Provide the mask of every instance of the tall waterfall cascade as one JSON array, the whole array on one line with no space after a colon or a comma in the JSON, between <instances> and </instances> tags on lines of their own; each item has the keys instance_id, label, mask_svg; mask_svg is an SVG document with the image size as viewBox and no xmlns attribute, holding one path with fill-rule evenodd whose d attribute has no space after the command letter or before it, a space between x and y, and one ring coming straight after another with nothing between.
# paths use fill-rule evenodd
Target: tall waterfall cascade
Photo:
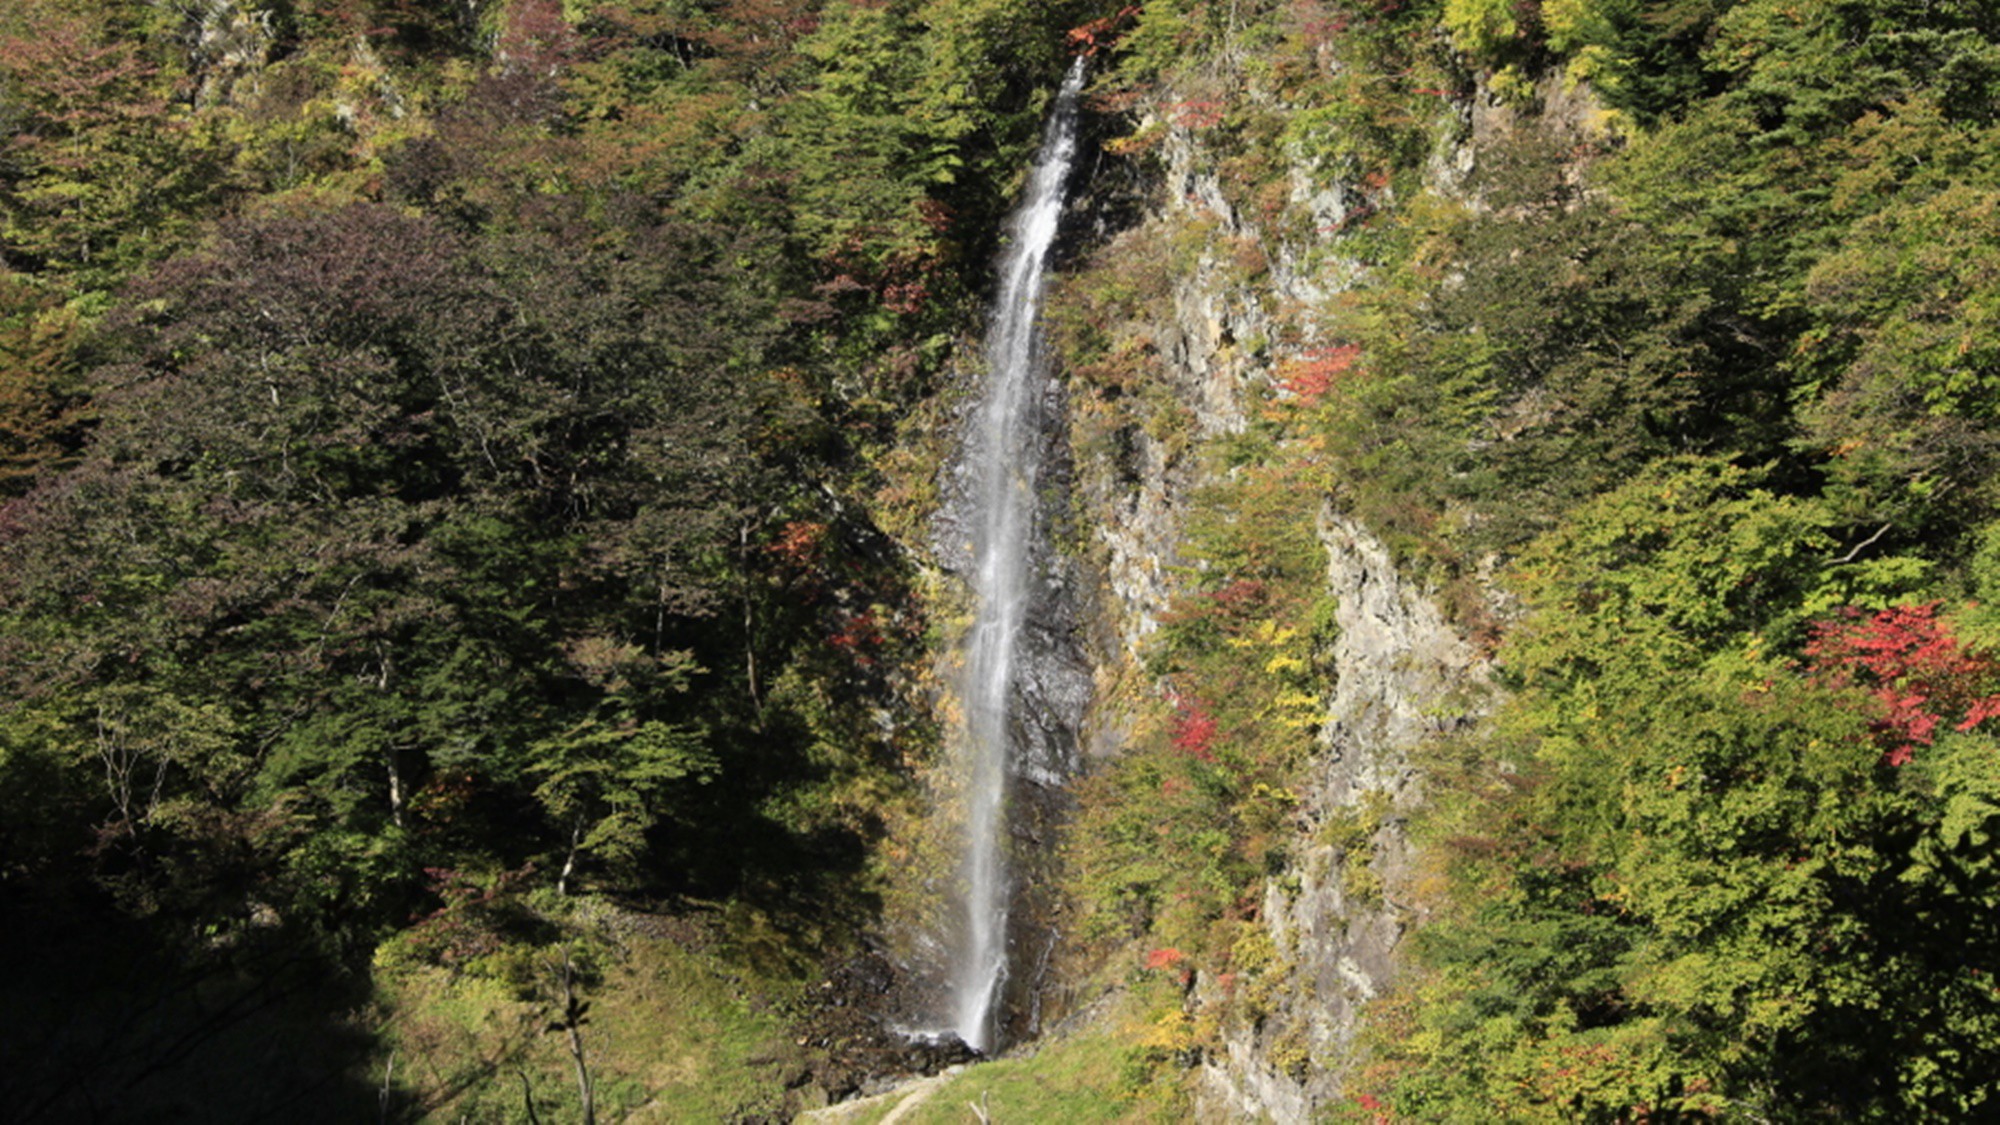
<instances>
[{"instance_id":1,"label":"tall waterfall cascade","mask_svg":"<svg viewBox=\"0 0 2000 1125\"><path fill-rule=\"evenodd\" d=\"M987 379L967 432L961 461L970 474L971 586L977 609L965 646L962 683L965 817L958 926L953 936L946 1024L966 1045L985 1053L997 1046L1000 998L1009 970L1007 931L1012 882L1006 851L1008 790L1014 769L1013 732L1023 657L1021 639L1033 592L1037 481L1043 467L1046 360L1038 328L1048 257L1056 236L1077 144L1077 103L1086 68L1079 57L1061 87L1022 200L1009 220L1009 235L986 341Z\"/></svg>"}]
</instances>

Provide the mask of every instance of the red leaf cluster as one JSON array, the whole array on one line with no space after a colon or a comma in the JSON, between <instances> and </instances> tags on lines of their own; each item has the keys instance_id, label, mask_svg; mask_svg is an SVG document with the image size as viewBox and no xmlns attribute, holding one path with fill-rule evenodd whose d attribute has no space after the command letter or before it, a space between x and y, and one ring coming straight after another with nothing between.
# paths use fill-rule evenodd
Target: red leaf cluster
<instances>
[{"instance_id":1,"label":"red leaf cluster","mask_svg":"<svg viewBox=\"0 0 2000 1125\"><path fill-rule=\"evenodd\" d=\"M939 244L932 242L904 245L882 254L864 235L852 235L824 256L826 264L834 271L832 279L815 287L821 296L830 297L845 293L872 293L885 310L901 316L922 312L932 297L932 284L943 268L944 256ZM936 233L949 226L952 214L944 205L927 206L921 203L917 207L919 221Z\"/></svg>"},{"instance_id":2,"label":"red leaf cluster","mask_svg":"<svg viewBox=\"0 0 2000 1125\"><path fill-rule=\"evenodd\" d=\"M882 293L883 308L900 315L912 315L923 311L929 299L929 286L922 280L903 283L893 283L886 286Z\"/></svg>"},{"instance_id":3,"label":"red leaf cluster","mask_svg":"<svg viewBox=\"0 0 2000 1125\"><path fill-rule=\"evenodd\" d=\"M1307 46L1316 49L1330 44L1348 30L1350 19L1347 14L1327 10L1320 0L1293 0L1292 15L1301 35Z\"/></svg>"},{"instance_id":4,"label":"red leaf cluster","mask_svg":"<svg viewBox=\"0 0 2000 1125\"><path fill-rule=\"evenodd\" d=\"M879 626L871 611L840 611L837 615L837 624L827 638L827 643L836 649L848 653L859 667L872 667L875 661L868 653L881 648L884 640Z\"/></svg>"},{"instance_id":5,"label":"red leaf cluster","mask_svg":"<svg viewBox=\"0 0 2000 1125\"><path fill-rule=\"evenodd\" d=\"M1128 5L1113 15L1089 21L1066 32L1071 47L1080 55L1093 56L1113 46L1129 20L1139 14L1140 8L1136 5Z\"/></svg>"},{"instance_id":6,"label":"red leaf cluster","mask_svg":"<svg viewBox=\"0 0 2000 1125\"><path fill-rule=\"evenodd\" d=\"M1169 738L1174 748L1198 760L1211 763L1215 761L1213 746L1218 730L1218 723L1206 707L1197 701L1181 698L1176 701L1176 713Z\"/></svg>"},{"instance_id":7,"label":"red leaf cluster","mask_svg":"<svg viewBox=\"0 0 2000 1125\"><path fill-rule=\"evenodd\" d=\"M1967 731L2000 713L2000 664L1985 654L1967 651L1937 615L1939 602L1899 606L1869 614L1850 607L1839 618L1816 623L1805 651L1813 678L1834 686L1858 686L1871 692L1884 711L1874 724L1887 765L1900 766L1910 761L1919 746L1932 745L1939 724L1950 720L1958 731Z\"/></svg>"},{"instance_id":8,"label":"red leaf cluster","mask_svg":"<svg viewBox=\"0 0 2000 1125\"><path fill-rule=\"evenodd\" d=\"M1280 386L1305 405L1314 404L1355 368L1361 353L1360 345L1343 344L1309 351L1299 360L1285 367Z\"/></svg>"},{"instance_id":9,"label":"red leaf cluster","mask_svg":"<svg viewBox=\"0 0 2000 1125\"><path fill-rule=\"evenodd\" d=\"M519 0L508 12L495 45L495 55L505 69L545 79L560 75L576 58L580 45L557 0Z\"/></svg>"},{"instance_id":10,"label":"red leaf cluster","mask_svg":"<svg viewBox=\"0 0 2000 1125\"><path fill-rule=\"evenodd\" d=\"M1213 128L1220 124L1224 118L1224 107L1222 102L1214 100L1190 100L1174 103L1170 106L1175 125L1191 130L1198 131Z\"/></svg>"},{"instance_id":11,"label":"red leaf cluster","mask_svg":"<svg viewBox=\"0 0 2000 1125\"><path fill-rule=\"evenodd\" d=\"M1270 602L1270 593L1267 583L1254 579L1237 579L1213 593L1211 597L1216 608L1238 620L1246 620L1263 609Z\"/></svg>"}]
</instances>

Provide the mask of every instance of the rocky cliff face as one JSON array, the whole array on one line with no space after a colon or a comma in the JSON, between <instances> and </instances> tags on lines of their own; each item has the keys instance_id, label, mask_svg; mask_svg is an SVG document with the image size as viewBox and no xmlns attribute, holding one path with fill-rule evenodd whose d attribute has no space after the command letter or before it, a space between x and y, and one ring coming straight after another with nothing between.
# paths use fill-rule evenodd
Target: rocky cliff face
<instances>
[{"instance_id":1,"label":"rocky cliff face","mask_svg":"<svg viewBox=\"0 0 2000 1125\"><path fill-rule=\"evenodd\" d=\"M1328 501L1317 527L1338 628L1316 757L1305 772L1284 870L1265 879L1258 916L1276 952L1265 1010L1253 1019L1223 1018L1220 1049L1208 1049L1199 1064L1195 1109L1202 1119L1303 1121L1338 1097L1366 1005L1395 975L1400 944L1413 920L1404 895L1412 867L1404 815L1422 796L1409 752L1426 739L1473 721L1481 711L1485 662L1448 622L1427 589L1400 574L1385 544ZM1204 471L1189 449L1245 427L1255 387L1272 380L1284 338L1295 351L1317 342L1319 314L1361 271L1323 246L1291 245L1256 228L1229 200L1214 157L1195 133L1163 124L1156 203L1124 238L1186 246L1145 330L1154 344L1157 377L1192 420L1192 441L1183 445L1138 431L1117 466L1079 464L1078 480L1106 589L1097 630L1099 683L1129 682L1184 574L1177 547ZM1322 184L1307 168L1291 168L1291 208L1312 218L1309 230L1334 230L1369 201L1358 187ZM1191 1017L1227 1004L1228 983L1197 976L1190 988ZM1463 175L1469 156L1448 147L1433 162L1434 176L1446 189ZM1122 729L1115 713L1105 713L1091 738L1099 753L1115 753ZM1242 269L1245 256L1256 257L1261 269Z\"/></svg>"},{"instance_id":2,"label":"rocky cliff face","mask_svg":"<svg viewBox=\"0 0 2000 1125\"><path fill-rule=\"evenodd\" d=\"M1013 825L1017 888L1010 922L1005 1041L1023 1043L1055 1020L1072 1027L1089 1017L1058 952L1070 937L1055 883L1072 777L1148 738L1142 713L1172 694L1147 666L1175 600L1199 587L1202 563L1186 547L1194 521L1214 520L1228 461L1207 454L1257 426L1288 363L1335 344L1333 306L1367 277L1339 233L1391 202L1383 185L1348 183L1295 159L1282 169L1280 205L1244 206L1223 154L1163 109L1137 130L1155 138L1145 173L1091 186L1068 219L1070 274L1117 293L1114 310L1064 308L1093 298L1059 284L1050 297L1050 320L1081 315L1101 337L1094 360L1056 350L1041 410L1049 423L1038 523L1051 532L1033 558L1041 593L1027 626L1032 655L1019 690ZM1267 854L1283 858L1237 900L1260 964L1244 971L1229 958L1187 976L1186 1023L1204 1029L1181 1056L1200 1119L1306 1121L1340 1101L1372 1000L1390 988L1418 908L1411 893L1415 858L1405 824L1424 796L1412 753L1426 741L1476 722L1487 704L1487 664L1442 611L1434 591L1400 571L1387 544L1328 496L1298 498L1325 556L1320 603L1330 607L1331 637L1317 659L1322 721L1310 757L1288 782L1289 822ZM942 580L942 607L961 604L953 579L968 568L965 482L949 462L935 478L941 505L920 549ZM1427 189L1462 196L1479 138L1513 126L1489 101L1439 121L1440 143L1427 167ZM942 950L919 941L895 954L904 978L936 978ZM919 861L913 868L932 902L948 869ZM943 408L941 430L955 434L967 421ZM955 382L964 394L978 381L970 369ZM905 926L905 937L936 928L920 921ZM922 997L900 1002L906 1012L926 1009ZM951 681L948 654L934 679Z\"/></svg>"},{"instance_id":3,"label":"rocky cliff face","mask_svg":"<svg viewBox=\"0 0 2000 1125\"><path fill-rule=\"evenodd\" d=\"M1457 729L1480 713L1485 664L1445 620L1426 590L1400 576L1385 546L1363 527L1328 508L1318 531L1328 553L1327 589L1336 600L1338 626L1328 723L1320 735L1321 757L1311 765L1291 867L1265 884L1262 913L1289 985L1273 990L1274 1008L1260 1022L1224 1031L1225 1052L1203 1063L1198 1105L1207 1119L1266 1118L1307 1121L1315 1107L1337 1097L1366 1002L1382 992L1395 974L1399 945L1413 919L1405 897L1412 868L1404 815L1423 795L1409 752L1427 738Z\"/></svg>"},{"instance_id":4,"label":"rocky cliff face","mask_svg":"<svg viewBox=\"0 0 2000 1125\"><path fill-rule=\"evenodd\" d=\"M1268 377L1270 357L1264 346L1272 327L1269 307L1302 291L1317 294L1305 279L1283 278L1276 284L1251 284L1231 263L1227 243L1260 244L1260 234L1243 223L1225 196L1216 172L1188 133L1174 129L1163 146L1165 174L1154 193L1154 206L1125 238L1190 241L1190 232L1210 232L1183 267L1173 272L1168 294L1146 327L1160 362L1153 375L1187 409L1192 431L1176 444L1142 430L1135 433L1121 472L1108 473L1105 466L1080 465L1085 507L1111 595L1104 610L1120 651L1103 657L1136 658L1172 596L1186 505L1199 480L1189 448L1245 426L1245 389L1252 380Z\"/></svg>"}]
</instances>

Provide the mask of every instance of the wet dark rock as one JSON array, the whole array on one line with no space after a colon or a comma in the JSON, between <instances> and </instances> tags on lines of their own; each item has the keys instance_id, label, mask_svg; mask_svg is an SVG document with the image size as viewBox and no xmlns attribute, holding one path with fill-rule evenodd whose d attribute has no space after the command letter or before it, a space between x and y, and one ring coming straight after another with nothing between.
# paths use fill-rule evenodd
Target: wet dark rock
<instances>
[{"instance_id":1,"label":"wet dark rock","mask_svg":"<svg viewBox=\"0 0 2000 1125\"><path fill-rule=\"evenodd\" d=\"M839 1101L872 1093L913 1076L927 1076L981 1057L951 1033L914 1038L896 1029L906 983L893 963L878 953L868 952L835 963L803 999L793 1033L798 1046L811 1051L816 1058L803 1075L791 1075L786 1085L806 1096L815 1089L829 1101Z\"/></svg>"}]
</instances>

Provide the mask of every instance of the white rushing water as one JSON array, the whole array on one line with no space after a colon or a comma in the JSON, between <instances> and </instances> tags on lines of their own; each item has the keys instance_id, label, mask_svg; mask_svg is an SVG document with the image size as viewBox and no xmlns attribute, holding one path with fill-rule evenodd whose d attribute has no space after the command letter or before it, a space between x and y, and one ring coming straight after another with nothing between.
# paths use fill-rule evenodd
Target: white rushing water
<instances>
[{"instance_id":1,"label":"white rushing water","mask_svg":"<svg viewBox=\"0 0 2000 1125\"><path fill-rule=\"evenodd\" d=\"M1045 375L1037 325L1045 284L1046 260L1055 238L1077 144L1076 103L1085 72L1079 57L1061 88L1023 199L1009 221L1010 236L989 326L987 383L968 434L964 462L971 472L972 584L978 610L968 639L962 688L967 760L962 926L952 960L949 1025L966 1044L985 1053L995 1046L998 1002L1008 972L1006 938L1010 885L1005 850L1005 811L1020 636L1029 601L1037 478L1044 444L1041 411Z\"/></svg>"}]
</instances>

